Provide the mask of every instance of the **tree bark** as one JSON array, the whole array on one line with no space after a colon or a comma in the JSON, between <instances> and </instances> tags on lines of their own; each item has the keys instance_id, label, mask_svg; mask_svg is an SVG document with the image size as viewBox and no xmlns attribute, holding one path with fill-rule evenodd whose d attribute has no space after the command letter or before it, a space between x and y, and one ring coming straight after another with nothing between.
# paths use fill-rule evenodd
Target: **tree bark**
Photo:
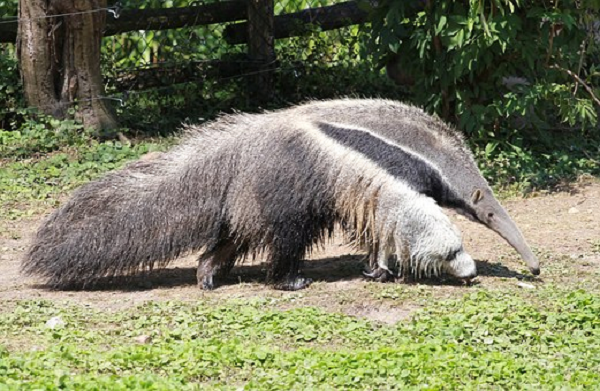
<instances>
[{"instance_id":1,"label":"tree bark","mask_svg":"<svg viewBox=\"0 0 600 391\"><path fill-rule=\"evenodd\" d=\"M77 104L76 116L86 127L98 130L117 128L117 122L108 101L103 99L104 89L100 67L100 53L102 33L106 19L106 0L19 0L19 28L17 40L17 49L23 81L25 96L29 104L36 107L42 112L60 118L66 118L70 105Z\"/></svg>"}]
</instances>

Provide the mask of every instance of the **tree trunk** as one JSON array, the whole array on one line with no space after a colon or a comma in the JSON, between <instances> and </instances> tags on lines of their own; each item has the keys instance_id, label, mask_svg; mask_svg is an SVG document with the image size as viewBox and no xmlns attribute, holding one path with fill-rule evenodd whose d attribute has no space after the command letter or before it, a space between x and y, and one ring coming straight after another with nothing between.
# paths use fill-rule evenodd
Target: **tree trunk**
<instances>
[{"instance_id":1,"label":"tree trunk","mask_svg":"<svg viewBox=\"0 0 600 391\"><path fill-rule=\"evenodd\" d=\"M61 118L66 118L70 105L77 104L77 110L75 115L86 127L98 130L117 128L117 122L114 113L107 100L103 99L104 89L100 68L100 48L103 28L105 24L107 0L19 0L19 15L20 21L17 42L17 47L25 95L29 105L37 107L41 112Z\"/></svg>"}]
</instances>

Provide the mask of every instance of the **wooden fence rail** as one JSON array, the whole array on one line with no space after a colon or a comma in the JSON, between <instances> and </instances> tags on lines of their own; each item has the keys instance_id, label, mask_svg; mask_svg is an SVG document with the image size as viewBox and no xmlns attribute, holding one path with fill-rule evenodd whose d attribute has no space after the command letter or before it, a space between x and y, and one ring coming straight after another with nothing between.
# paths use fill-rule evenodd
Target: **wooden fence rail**
<instances>
[{"instance_id":1,"label":"wooden fence rail","mask_svg":"<svg viewBox=\"0 0 600 391\"><path fill-rule=\"evenodd\" d=\"M368 21L369 13L356 2L352 1L318 8L307 9L299 12L281 15L274 18L274 39L280 39L304 35L316 28L325 31L337 29L352 25L364 23ZM247 43L248 39L248 22L229 25L225 28L223 36L227 43L234 45Z\"/></svg>"},{"instance_id":2,"label":"wooden fence rail","mask_svg":"<svg viewBox=\"0 0 600 391\"><path fill-rule=\"evenodd\" d=\"M133 31L146 30L164 30L240 21L247 19L246 1L240 0L236 0L208 4L199 6L174 8L166 8L126 10L121 10L117 19L113 13L108 13L104 36L110 36ZM13 18L0 18L0 43L8 43L15 42L17 34L18 22Z\"/></svg>"},{"instance_id":3,"label":"wooden fence rail","mask_svg":"<svg viewBox=\"0 0 600 391\"><path fill-rule=\"evenodd\" d=\"M116 20L111 12L108 16L104 36L109 36L133 31L146 30L164 30L241 21L247 20L247 1L241 0L233 0L191 7L148 9L126 10L121 11L119 16ZM367 22L369 13L355 1L349 1L330 6L308 9L294 13L276 16L274 19L275 39L286 38L306 34L310 26L318 27L323 30L330 30L361 23ZM14 43L16 39L18 23L14 18L0 18L0 43ZM240 23L226 27L225 40L230 44L239 44L247 42L247 23Z\"/></svg>"},{"instance_id":4,"label":"wooden fence rail","mask_svg":"<svg viewBox=\"0 0 600 391\"><path fill-rule=\"evenodd\" d=\"M116 19L113 12L108 13L103 36L110 36L133 31L148 30L165 30L224 23L241 22L228 25L224 30L223 37L226 43L231 45L248 44L248 59L255 63L254 70L259 71L257 77L251 77L250 93L261 95L262 100L268 100L270 96L271 74L270 70L275 62L274 40L307 34L315 29L330 30L367 22L369 18L368 5L376 5L375 0L362 0L342 2L334 5L303 10L299 12L273 16L274 0L232 0L190 7L151 9L121 10ZM0 43L14 43L17 37L18 23L14 18L0 19Z\"/></svg>"}]
</instances>

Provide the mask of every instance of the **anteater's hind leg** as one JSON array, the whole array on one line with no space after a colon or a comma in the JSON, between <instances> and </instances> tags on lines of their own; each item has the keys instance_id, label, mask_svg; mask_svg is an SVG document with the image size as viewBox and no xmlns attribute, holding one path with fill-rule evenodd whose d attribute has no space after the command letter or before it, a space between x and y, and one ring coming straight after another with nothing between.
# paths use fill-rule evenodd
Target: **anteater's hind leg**
<instances>
[{"instance_id":1,"label":"anteater's hind leg","mask_svg":"<svg viewBox=\"0 0 600 391\"><path fill-rule=\"evenodd\" d=\"M312 279L304 277L300 275L300 269L302 261L299 256L290 258L283 256L281 257L273 258L272 263L273 267L270 278L273 282L276 289L290 291L300 290L308 287L313 281Z\"/></svg>"},{"instance_id":2,"label":"anteater's hind leg","mask_svg":"<svg viewBox=\"0 0 600 391\"><path fill-rule=\"evenodd\" d=\"M300 276L300 270L306 250L313 241L309 231L308 233L295 224L287 227L283 232L280 231L275 237L270 256L271 269L269 273L268 279L272 281L276 289L294 291L306 288L312 283L312 279Z\"/></svg>"},{"instance_id":3,"label":"anteater's hind leg","mask_svg":"<svg viewBox=\"0 0 600 391\"><path fill-rule=\"evenodd\" d=\"M205 253L198 259L197 280L198 286L202 289L207 290L211 290L215 288L214 276L224 276L232 269L235 263L237 254L237 245L232 241L225 240L220 242Z\"/></svg>"}]
</instances>

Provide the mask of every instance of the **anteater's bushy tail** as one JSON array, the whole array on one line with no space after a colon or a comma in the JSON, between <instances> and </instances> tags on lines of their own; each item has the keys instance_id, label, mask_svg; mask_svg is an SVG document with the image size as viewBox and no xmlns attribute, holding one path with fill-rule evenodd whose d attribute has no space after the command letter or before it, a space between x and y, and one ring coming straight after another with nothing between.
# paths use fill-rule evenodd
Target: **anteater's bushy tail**
<instances>
[{"instance_id":1,"label":"anteater's bushy tail","mask_svg":"<svg viewBox=\"0 0 600 391\"><path fill-rule=\"evenodd\" d=\"M212 194L223 191L218 177L207 177L204 172L217 172L218 162L193 160L191 156L178 156L186 150L163 155L153 161L138 161L120 170L83 186L76 191L67 203L53 213L42 223L22 264L22 271L27 274L41 276L53 288L89 288L101 278L132 274L139 270L162 266L184 253L200 249L215 240L219 230L219 207L204 194L207 188L206 182L210 181Z\"/></svg>"}]
</instances>

